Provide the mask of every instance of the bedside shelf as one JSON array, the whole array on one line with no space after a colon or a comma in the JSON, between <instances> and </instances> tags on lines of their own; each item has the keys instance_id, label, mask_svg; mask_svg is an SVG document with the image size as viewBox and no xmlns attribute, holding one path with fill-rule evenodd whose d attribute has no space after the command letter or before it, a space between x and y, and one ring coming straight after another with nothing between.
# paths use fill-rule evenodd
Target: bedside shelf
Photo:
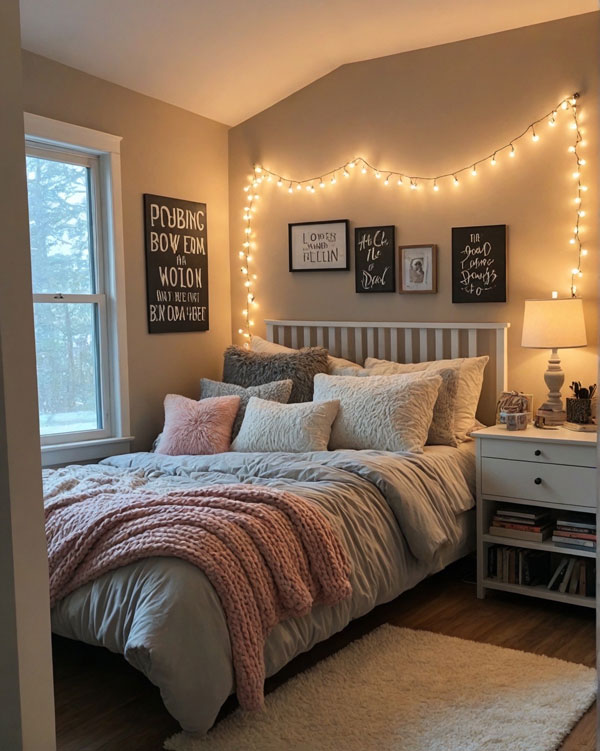
<instances>
[{"instance_id":1,"label":"bedside shelf","mask_svg":"<svg viewBox=\"0 0 600 751\"><path fill-rule=\"evenodd\" d=\"M500 582L494 579L483 579L483 584L486 588L532 596L542 599L545 599L592 608L596 607L596 599L593 597L559 592L555 590L548 590L545 585L523 585Z\"/></svg>"},{"instance_id":2,"label":"bedside shelf","mask_svg":"<svg viewBox=\"0 0 600 751\"><path fill-rule=\"evenodd\" d=\"M493 544L537 550L542 550L558 554L592 558L596 558L596 550L589 551L563 547L555 545L552 541L548 540L538 542L492 535L488 533L483 535L483 541L489 544Z\"/></svg>"}]
</instances>

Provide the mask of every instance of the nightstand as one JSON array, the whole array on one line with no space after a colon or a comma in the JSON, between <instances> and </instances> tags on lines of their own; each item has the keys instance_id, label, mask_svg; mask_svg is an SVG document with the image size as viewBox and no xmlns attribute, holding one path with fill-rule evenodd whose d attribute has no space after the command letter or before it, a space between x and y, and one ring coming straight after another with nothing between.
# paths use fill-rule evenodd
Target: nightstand
<instances>
[{"instance_id":1,"label":"nightstand","mask_svg":"<svg viewBox=\"0 0 600 751\"><path fill-rule=\"evenodd\" d=\"M490 569L494 560L488 548L495 546L517 551L526 550L547 551L554 566L563 557L595 560L595 550L576 549L560 547L550 539L535 541L496 536L489 533L491 522L498 510L508 508L506 504L549 510L555 518L559 512L586 512L594 523L596 519L596 499L597 433L578 433L562 428L555 430L541 430L530 426L524 431L509 431L503 426L498 425L475 432L477 455L477 596L482 599L489 588L591 607L595 607L595 597L548 589L545 583L531 585L505 580L506 576L490 576Z\"/></svg>"}]
</instances>

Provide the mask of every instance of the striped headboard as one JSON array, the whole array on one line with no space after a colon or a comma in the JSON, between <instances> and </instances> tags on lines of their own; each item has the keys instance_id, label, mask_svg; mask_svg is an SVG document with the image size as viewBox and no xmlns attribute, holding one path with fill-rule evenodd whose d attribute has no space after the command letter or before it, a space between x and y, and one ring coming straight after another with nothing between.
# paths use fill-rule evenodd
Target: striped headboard
<instances>
[{"instance_id":1,"label":"striped headboard","mask_svg":"<svg viewBox=\"0 0 600 751\"><path fill-rule=\"evenodd\" d=\"M371 322L266 320L266 334L269 341L296 348L306 346L324 346L332 355L346 358L362 364L366 356L406 363L459 357L489 355L491 362L487 365L478 413L479 419L489 424L494 422L497 394L507 389L507 338L509 323Z\"/></svg>"}]
</instances>

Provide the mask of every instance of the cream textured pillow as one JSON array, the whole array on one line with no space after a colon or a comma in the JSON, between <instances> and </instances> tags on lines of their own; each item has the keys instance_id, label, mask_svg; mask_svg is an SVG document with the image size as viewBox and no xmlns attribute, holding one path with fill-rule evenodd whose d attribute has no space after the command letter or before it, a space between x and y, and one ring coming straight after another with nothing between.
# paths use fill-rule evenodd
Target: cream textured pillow
<instances>
[{"instance_id":1,"label":"cream textured pillow","mask_svg":"<svg viewBox=\"0 0 600 751\"><path fill-rule=\"evenodd\" d=\"M427 437L442 377L434 374L417 378L408 377L403 375L360 378L349 376L332 376L317 374L314 380L314 398L321 400L339 399L340 407L332 429L330 443L330 449L370 449L421 453Z\"/></svg>"},{"instance_id":2,"label":"cream textured pillow","mask_svg":"<svg viewBox=\"0 0 600 751\"><path fill-rule=\"evenodd\" d=\"M231 447L231 451L246 452L306 452L327 450L332 424L338 412L339 404L337 400L291 404L284 404L263 400L257 397L250 397L241 428Z\"/></svg>"},{"instance_id":3,"label":"cream textured pillow","mask_svg":"<svg viewBox=\"0 0 600 751\"><path fill-rule=\"evenodd\" d=\"M330 375L352 375L353 372L362 370L361 366L344 358L335 357L329 354L328 357L328 371ZM295 352L296 350L266 340L256 335L252 335L250 342L250 347L252 351L269 354L288 352Z\"/></svg>"},{"instance_id":4,"label":"cream textured pillow","mask_svg":"<svg viewBox=\"0 0 600 751\"><path fill-rule=\"evenodd\" d=\"M484 371L489 359L488 355L470 358L458 358L407 364L369 358L365 362L365 367L372 375L401 374L420 372L435 373L446 368L453 368L459 371L459 380L456 398L454 421L454 433L457 441L461 442L467 439L468 434L472 428L482 388Z\"/></svg>"}]
</instances>

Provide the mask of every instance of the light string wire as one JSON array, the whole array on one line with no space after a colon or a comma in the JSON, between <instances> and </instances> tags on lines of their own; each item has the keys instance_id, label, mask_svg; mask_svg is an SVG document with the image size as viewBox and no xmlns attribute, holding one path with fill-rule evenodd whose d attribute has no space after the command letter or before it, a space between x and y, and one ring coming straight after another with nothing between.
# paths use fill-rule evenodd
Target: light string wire
<instances>
[{"instance_id":1,"label":"light string wire","mask_svg":"<svg viewBox=\"0 0 600 751\"><path fill-rule=\"evenodd\" d=\"M323 190L327 185L326 180L332 185L336 184L339 173L347 179L358 166L363 174L371 173L385 185L389 185L392 178L400 188L408 183L410 189L417 190L423 182L432 185L433 191L438 192L440 188L438 181L451 177L455 188L460 184L458 176L470 169L472 177L478 175L477 167L487 161L494 167L497 162L496 157L509 148L508 156L514 158L516 153L515 144L531 132L532 141L538 142L540 136L535 127L546 121L550 127L556 125L558 113L562 110L569 110L573 120L571 127L575 132L575 141L568 149L574 156L576 168L572 175L577 180L576 211L576 221L569 243L577 247L577 264L572 268L570 290L572 298L577 295L576 279L582 276L582 257L589 253L582 245L580 220L585 214L582 195L588 188L581 181L581 168L585 163L578 150L585 144L580 130L577 104L580 94L576 92L570 96L564 98L551 110L532 122L519 134L487 155L475 160L460 168L433 176L416 175L396 170L381 169L370 163L361 155L316 176L299 180L285 176L256 164L249 185L243 186L246 196L243 217L245 223L243 244L238 256L242 261L241 271L244 281L246 304L242 311L243 325L237 330L246 340L250 339L253 325L252 310L258 307L254 290L257 274L251 273L256 245L251 219L256 211L256 202L260 199L259 190L263 182L276 183L279 188L287 186L287 191L291 194L305 190L314 195L316 183Z\"/></svg>"}]
</instances>

